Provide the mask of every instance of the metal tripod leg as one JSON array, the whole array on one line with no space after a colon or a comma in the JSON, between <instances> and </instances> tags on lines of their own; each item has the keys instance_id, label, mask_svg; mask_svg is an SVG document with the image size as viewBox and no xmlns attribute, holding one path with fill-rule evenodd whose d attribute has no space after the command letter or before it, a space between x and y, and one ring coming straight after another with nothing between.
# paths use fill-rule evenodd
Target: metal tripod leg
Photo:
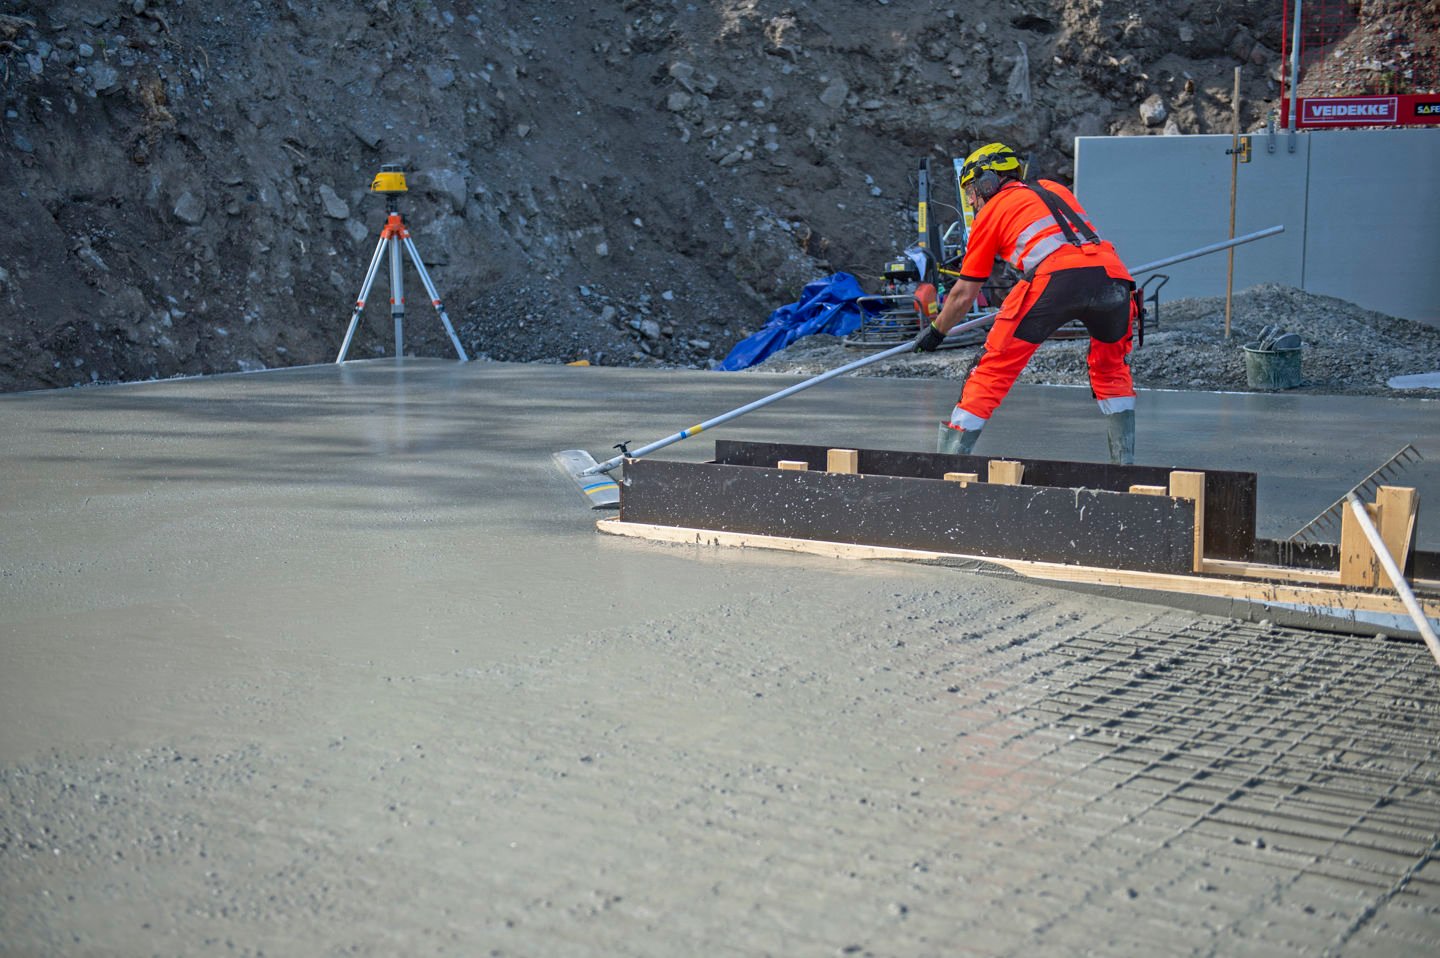
<instances>
[{"instance_id":1,"label":"metal tripod leg","mask_svg":"<svg viewBox=\"0 0 1440 958\"><path fill-rule=\"evenodd\" d=\"M382 233L364 279L354 312L335 363L343 363L357 328L365 303L377 274L388 240Z\"/></svg>"},{"instance_id":2,"label":"metal tripod leg","mask_svg":"<svg viewBox=\"0 0 1440 958\"><path fill-rule=\"evenodd\" d=\"M394 323L395 343L395 356L398 360L404 356L403 342L404 298L402 260L400 244L398 241L392 244L390 251L391 295L391 310Z\"/></svg>"},{"instance_id":3,"label":"metal tripod leg","mask_svg":"<svg viewBox=\"0 0 1440 958\"><path fill-rule=\"evenodd\" d=\"M447 314L437 291L420 256L412 238L407 235L403 237L404 243L436 310L441 319L461 362L468 362L468 357L462 346Z\"/></svg>"}]
</instances>

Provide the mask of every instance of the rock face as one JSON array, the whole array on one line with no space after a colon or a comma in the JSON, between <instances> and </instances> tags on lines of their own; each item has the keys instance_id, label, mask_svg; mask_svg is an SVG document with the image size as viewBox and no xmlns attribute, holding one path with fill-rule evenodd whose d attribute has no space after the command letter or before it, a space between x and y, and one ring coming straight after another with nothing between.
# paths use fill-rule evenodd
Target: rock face
<instances>
[{"instance_id":1,"label":"rock face","mask_svg":"<svg viewBox=\"0 0 1440 958\"><path fill-rule=\"evenodd\" d=\"M403 163L411 186L398 204L470 355L510 360L705 365L817 277L844 269L868 284L911 235L913 168L921 155L943 164L979 144L1001 139L1032 155L1032 169L1065 178L1075 135L1228 132L1233 68L1244 71L1243 125L1255 129L1276 104L1281 5L1265 0L1191 2L978 0L949 9L926 0L892 0L884 5L765 0L736 5L660 0L544 0L516 5L439 0L271 0L240 4L215 0L17 0L0 17L0 174L22 230L0 234L0 389L11 390L322 362L334 356L385 216L386 201L366 190L382 163ZM422 298L411 294L405 343L417 355L450 356L443 328ZM392 348L389 318L370 308L350 357L381 356Z\"/></svg>"}]
</instances>

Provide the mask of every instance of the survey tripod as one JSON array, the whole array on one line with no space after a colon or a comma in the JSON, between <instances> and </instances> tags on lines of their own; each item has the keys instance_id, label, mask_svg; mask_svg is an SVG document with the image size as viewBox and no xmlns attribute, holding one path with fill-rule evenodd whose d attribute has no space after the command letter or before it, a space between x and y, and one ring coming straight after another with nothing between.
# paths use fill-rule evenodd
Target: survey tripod
<instances>
[{"instance_id":1,"label":"survey tripod","mask_svg":"<svg viewBox=\"0 0 1440 958\"><path fill-rule=\"evenodd\" d=\"M404 356L403 339L404 295L401 252L403 247L409 255L429 295L461 362L467 362L468 358L457 336L434 284L398 211L398 194L408 191L404 173L398 165L384 165L371 183L370 191L386 195L388 216L362 285L351 320L335 363L343 363L359 323L367 299L388 247L390 272L391 306L395 337L395 357L400 358Z\"/></svg>"}]
</instances>

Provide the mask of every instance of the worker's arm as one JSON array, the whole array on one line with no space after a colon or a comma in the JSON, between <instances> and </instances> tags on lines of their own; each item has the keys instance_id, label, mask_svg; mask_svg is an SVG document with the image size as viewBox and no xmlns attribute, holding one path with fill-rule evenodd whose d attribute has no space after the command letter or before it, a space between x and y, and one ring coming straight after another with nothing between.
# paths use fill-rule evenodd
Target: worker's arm
<instances>
[{"instance_id":1,"label":"worker's arm","mask_svg":"<svg viewBox=\"0 0 1440 958\"><path fill-rule=\"evenodd\" d=\"M922 352L933 352L943 343L946 334L961 322L968 313L981 287L981 281L962 279L955 284L947 294L938 316L921 330L915 341L915 350Z\"/></svg>"},{"instance_id":2,"label":"worker's arm","mask_svg":"<svg viewBox=\"0 0 1440 958\"><path fill-rule=\"evenodd\" d=\"M959 279L946 294L940 313L933 322L939 332L943 334L947 333L967 317L982 285L982 281Z\"/></svg>"}]
</instances>

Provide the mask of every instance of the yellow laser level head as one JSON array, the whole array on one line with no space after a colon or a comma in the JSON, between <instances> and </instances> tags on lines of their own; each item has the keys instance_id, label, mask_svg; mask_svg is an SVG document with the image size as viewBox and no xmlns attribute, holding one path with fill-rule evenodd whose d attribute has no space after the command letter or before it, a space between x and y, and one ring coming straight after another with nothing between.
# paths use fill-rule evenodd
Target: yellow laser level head
<instances>
[{"instance_id":1,"label":"yellow laser level head","mask_svg":"<svg viewBox=\"0 0 1440 958\"><path fill-rule=\"evenodd\" d=\"M381 167L380 172L376 174L370 186L370 191L378 193L402 193L408 191L404 172L402 167L396 164L388 164Z\"/></svg>"}]
</instances>

